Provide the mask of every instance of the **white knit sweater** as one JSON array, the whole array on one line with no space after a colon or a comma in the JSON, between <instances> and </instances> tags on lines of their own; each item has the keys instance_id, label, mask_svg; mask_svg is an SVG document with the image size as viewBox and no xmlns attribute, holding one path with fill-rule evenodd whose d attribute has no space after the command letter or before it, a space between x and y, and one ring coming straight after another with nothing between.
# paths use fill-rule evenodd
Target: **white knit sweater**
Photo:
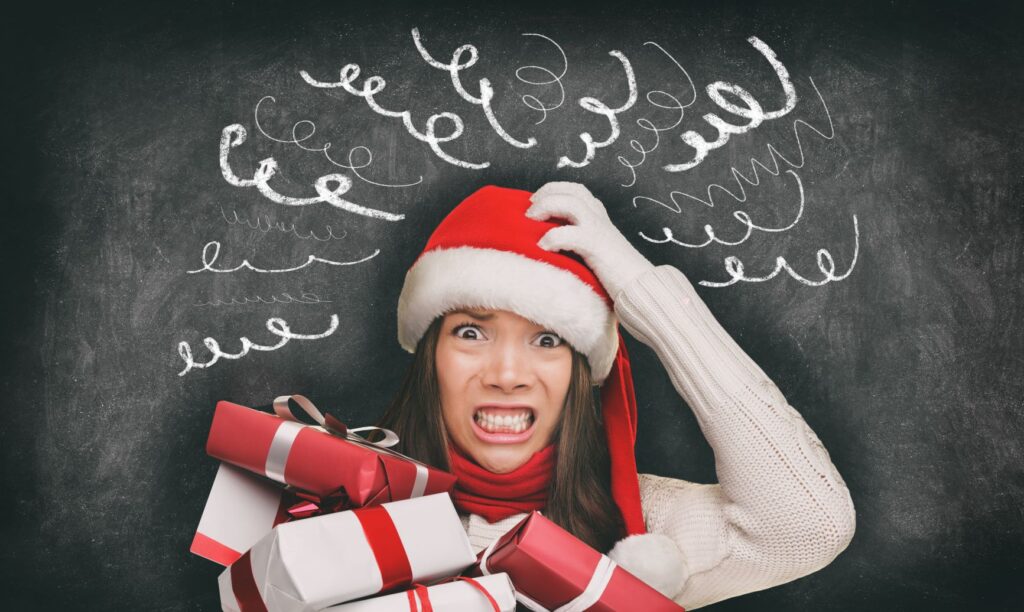
<instances>
[{"instance_id":1,"label":"white knit sweater","mask_svg":"<svg viewBox=\"0 0 1024 612\"><path fill-rule=\"evenodd\" d=\"M692 410L714 453L718 484L701 484L647 474L640 474L641 500L648 532L668 535L677 545L684 559L682 589L673 599L687 610L794 580L824 567L846 548L855 530L855 511L847 488L817 437L775 385L722 328L683 274L671 265L653 267L630 282L615 299L615 310L623 326L636 338L653 349L668 372L674 386ZM476 514L461 517L475 551L480 551L526 516L519 514L491 524Z\"/></svg>"}]
</instances>

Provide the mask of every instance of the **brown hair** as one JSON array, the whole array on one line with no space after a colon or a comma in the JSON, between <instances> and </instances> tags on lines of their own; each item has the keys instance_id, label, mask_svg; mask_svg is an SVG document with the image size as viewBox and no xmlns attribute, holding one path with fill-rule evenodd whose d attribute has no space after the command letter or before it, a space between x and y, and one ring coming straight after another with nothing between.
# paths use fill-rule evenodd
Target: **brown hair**
<instances>
[{"instance_id":1,"label":"brown hair","mask_svg":"<svg viewBox=\"0 0 1024 612\"><path fill-rule=\"evenodd\" d=\"M624 532L621 516L610 494L609 459L589 365L584 356L573 348L570 386L561 418L552 435L558 447L556 466L544 515L595 549L606 553ZM443 317L437 317L417 344L412 363L394 400L385 412L378 425L396 431L401 441L395 450L440 469L449 470L447 432L443 421L436 369L435 353Z\"/></svg>"}]
</instances>

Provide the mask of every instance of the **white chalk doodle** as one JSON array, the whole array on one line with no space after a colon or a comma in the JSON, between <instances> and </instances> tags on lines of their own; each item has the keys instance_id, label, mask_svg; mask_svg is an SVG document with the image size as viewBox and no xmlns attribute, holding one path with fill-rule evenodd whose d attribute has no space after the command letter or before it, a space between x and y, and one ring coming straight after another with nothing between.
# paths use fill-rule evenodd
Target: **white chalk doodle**
<instances>
[{"instance_id":1,"label":"white chalk doodle","mask_svg":"<svg viewBox=\"0 0 1024 612\"><path fill-rule=\"evenodd\" d=\"M394 221L404 219L404 215L390 213L357 205L340 197L351 188L351 180L346 175L333 173L321 176L316 181L314 187L318 195L310 198L298 198L282 195L267 184L277 171L277 164L273 157L263 159L251 179L241 179L233 171L228 160L230 150L244 143L247 137L246 129L239 124L233 124L223 128L220 146L220 165L223 177L228 183L238 187L255 187L266 198L276 203L289 206L306 206L321 203L326 203L333 207L353 213L373 218Z\"/></svg>"},{"instance_id":2,"label":"white chalk doodle","mask_svg":"<svg viewBox=\"0 0 1024 612\"><path fill-rule=\"evenodd\" d=\"M825 275L821 281L812 281L795 272L783 256L777 256L775 269L765 277L750 277L746 276L743 263L735 256L726 257L723 261L726 271L731 279L725 282L699 281L699 285L711 287L726 287L742 281L750 283L765 282L775 277L780 271L784 270L793 278L805 285L815 287L831 282L845 279L850 275L856 265L859 249L859 234L857 216L852 215L855 237L854 253L848 270L839 276L835 275L835 262L830 252L826 249L819 249L816 254L817 265L819 270Z\"/></svg>"},{"instance_id":3,"label":"white chalk doodle","mask_svg":"<svg viewBox=\"0 0 1024 612\"><path fill-rule=\"evenodd\" d=\"M702 118L719 132L714 142L709 142L698 132L690 130L683 133L680 138L695 151L692 159L684 163L664 165L663 169L669 172L681 172L697 166L706 158L709 152L725 145L732 135L743 134L757 127L765 121L779 118L787 114L795 108L797 101L796 91L785 67L777 58L773 50L755 35L746 40L761 53L773 68L784 92L786 104L777 111L765 111L761 104L745 89L739 85L717 80L706 87L706 93L722 109L745 120L746 124L736 125L727 122L714 113L705 114ZM740 99L744 106L740 106L729 101L723 95L724 91Z\"/></svg>"},{"instance_id":4,"label":"white chalk doodle","mask_svg":"<svg viewBox=\"0 0 1024 612\"><path fill-rule=\"evenodd\" d=\"M616 141L620 134L620 127L617 115L629 109L635 104L638 95L637 90L636 79L631 64L626 56L617 50L608 52L621 63L625 74L629 91L627 101L619 107L611 108L601 101L592 97L583 97L578 100L578 104L587 111L606 117L609 124L609 137L602 141L596 143L589 132L583 132L578 135L584 144L586 149L583 161L578 162L574 161L567 156L560 157L556 165L557 168L570 167L578 168L586 166L593 160L597 149L607 147Z\"/></svg>"},{"instance_id":5,"label":"white chalk doodle","mask_svg":"<svg viewBox=\"0 0 1024 612\"><path fill-rule=\"evenodd\" d=\"M344 229L341 236L335 235L333 229L330 225L325 225L326 233L324 237L318 236L313 229L304 234L298 231L294 223L288 223L281 221L272 221L269 215L261 216L257 215L254 220L247 218L243 219L239 217L237 212L232 208L232 215L233 219L229 219L221 206L221 217L228 225L241 225L253 230L265 233L276 231L292 235L300 239L306 240L310 239L323 242L334 240L339 240L348 235Z\"/></svg>"},{"instance_id":6,"label":"white chalk doodle","mask_svg":"<svg viewBox=\"0 0 1024 612\"><path fill-rule=\"evenodd\" d=\"M797 119L792 122L792 131L796 143L798 160L792 161L781 153L772 143L767 143L768 161L764 163L755 157L750 158L751 172L749 178L733 165L729 169L736 186L736 193L717 183L708 184L705 190L706 198L675 190L671 192L669 197L671 204L646 196L634 196L633 201L634 208L641 202L647 202L661 206L676 213L680 213L682 209L677 197L684 197L710 207L715 204L713 189L722 192L738 202L746 202L747 195L744 183L754 187L759 186L761 181L758 168L773 176L779 176L781 172L780 160L791 168L800 169L805 166L807 159L803 141L798 127L802 126L825 140L832 141L836 135L829 108L813 80L809 78L812 87L818 97L827 118L829 130L827 134L802 119Z\"/></svg>"},{"instance_id":7,"label":"white chalk doodle","mask_svg":"<svg viewBox=\"0 0 1024 612\"><path fill-rule=\"evenodd\" d=\"M362 181L375 186L391 188L402 188L415 186L423 182L422 174L414 183L388 184L374 181L362 175L359 170L369 167L373 161L373 154L368 147L361 145L350 148L347 155L349 160L347 164L336 161L329 153L333 143L327 142L319 147L309 147L302 143L313 137L317 130L316 124L310 120L302 120L295 122L292 126L290 139L277 138L264 130L259 117L260 113L260 108L267 100L276 103L276 98L272 96L264 96L256 105L254 111L254 122L259 132L267 139L284 144L292 144L306 151L322 153L325 158L332 164L338 167L346 169ZM366 161L361 164L356 164L354 158L357 151L365 153ZM309 130L300 137L299 133L300 127Z\"/></svg>"},{"instance_id":8,"label":"white chalk doodle","mask_svg":"<svg viewBox=\"0 0 1024 612\"><path fill-rule=\"evenodd\" d=\"M272 295L268 297L257 295L253 297L245 296L238 298L233 297L228 300L215 299L203 302L194 303L193 306L202 307L245 306L255 304L290 304L288 303L307 304L332 303L332 300L321 298L318 294L308 291L303 291L298 297L292 296L290 293L284 292L279 295Z\"/></svg>"},{"instance_id":9,"label":"white chalk doodle","mask_svg":"<svg viewBox=\"0 0 1024 612\"><path fill-rule=\"evenodd\" d=\"M203 343L210 353L212 357L204 363L196 362L193 357L190 345L185 341L180 342L178 346L179 355L185 363L185 368L179 372L177 376L183 376L193 369L203 369L208 368L218 362L221 358L235 360L247 355L250 350L259 351L273 351L281 348L291 340L314 340L328 337L336 331L339 325L338 315L333 313L330 317L330 325L328 329L322 332L313 334L300 334L291 331L287 322L281 318L271 318L266 321L266 328L279 339L275 345L259 345L244 337L239 338L242 348L238 353L227 353L222 350L218 342L212 337L204 338Z\"/></svg>"},{"instance_id":10,"label":"white chalk doodle","mask_svg":"<svg viewBox=\"0 0 1024 612\"><path fill-rule=\"evenodd\" d=\"M636 139L630 139L629 144L630 148L640 154L640 159L635 164L620 154L616 159L631 172L631 180L621 186L628 187L633 186L637 179L636 168L642 165L647 159L647 154L656 150L661 142L660 133L673 130L679 126L685 117L685 110L694 104L697 99L697 91L693 81L689 74L677 60L659 44L652 41L648 41L643 44L653 46L663 53L683 74L687 81L692 95L690 101L685 104L680 103L679 99L663 90L649 90L645 95L646 100L653 106L663 109L677 110L679 114L673 123L659 128L649 119L645 117L638 118L636 122L639 127L652 133L655 141L650 147L646 147ZM651 98L655 93L672 101L670 105L660 103Z\"/></svg>"},{"instance_id":11,"label":"white chalk doodle","mask_svg":"<svg viewBox=\"0 0 1024 612\"><path fill-rule=\"evenodd\" d=\"M802 181L797 173L788 169L787 174L791 175L796 182L799 193L799 207L796 215L792 222L786 226L774 228L760 226L754 223L748 213L742 210L733 211L732 216L746 227L745 235L740 239L735 241L726 241L717 237L711 224L706 224L703 229L708 239L701 243L693 244L680 241L675 238L672 230L666 226L662 228L664 239L657 239L649 237L642 232L638 233L644 240L657 244L671 243L680 246L691 248L702 248L714 243L732 246L743 244L752 234L753 230L770 233L779 233L787 231L795 227L802 217L805 206L805 194Z\"/></svg>"},{"instance_id":12,"label":"white chalk doodle","mask_svg":"<svg viewBox=\"0 0 1024 612\"><path fill-rule=\"evenodd\" d=\"M246 258L234 268L218 269L213 267L220 254L221 244L217 241L211 241L204 245L202 254L203 266L198 269L186 271L190 274L205 272L230 273L244 269L259 273L284 273L299 270L316 263L337 266L345 266L359 264L374 258L380 253L380 249L376 249L373 253L359 260L342 262L325 259L310 254L306 261L299 265L287 268L277 269L266 269L253 266Z\"/></svg>"},{"instance_id":13,"label":"white chalk doodle","mask_svg":"<svg viewBox=\"0 0 1024 612\"><path fill-rule=\"evenodd\" d=\"M529 108L542 113L541 117L534 125L538 125L544 122L547 118L549 111L556 110L564 104L565 98L565 91L562 81L568 69L568 63L567 58L561 46L551 38L539 33L523 33L522 36L534 36L546 40L555 46L561 56L562 62L561 72L557 75L548 68L537 65L524 65L516 68L515 75L520 82L535 86L548 86L553 85L557 86L559 94L558 102L547 106L538 98L531 94L525 94L521 96L522 103ZM523 72L532 70L547 75L547 80L533 80L523 76Z\"/></svg>"},{"instance_id":14,"label":"white chalk doodle","mask_svg":"<svg viewBox=\"0 0 1024 612\"><path fill-rule=\"evenodd\" d=\"M489 162L474 163L456 158L445 152L440 145L459 138L464 133L464 123L460 116L451 112L436 113L426 119L424 131L420 131L414 126L410 111L394 111L382 108L373 97L387 87L385 79L379 76L372 76L365 79L361 89L357 89L352 83L360 75L360 67L356 64L347 64L340 69L340 80L333 82L326 82L315 79L305 70L300 71L300 76L311 86L324 89L342 88L351 95L364 98L368 106L375 112L384 116L401 119L404 127L416 139L426 143L438 157L453 165L469 169L481 169L489 167ZM442 119L450 121L452 125L451 133L439 137L435 131L437 121Z\"/></svg>"},{"instance_id":15,"label":"white chalk doodle","mask_svg":"<svg viewBox=\"0 0 1024 612\"><path fill-rule=\"evenodd\" d=\"M488 78L479 79L478 84L480 91L479 97L472 95L467 91L462 83L460 72L476 64L479 55L475 45L465 44L459 47L453 52L451 60L447 64L437 61L427 50L423 45L418 28L412 28L412 35L415 46L423 59L431 66L448 72L455 90L465 101L475 105L481 106L492 129L506 142L518 148L529 148L537 145L537 140L530 136L525 142L512 137L501 125L495 115L491 104L494 96L494 90ZM467 52L471 55L465 63L460 62L462 57Z\"/></svg>"}]
</instances>

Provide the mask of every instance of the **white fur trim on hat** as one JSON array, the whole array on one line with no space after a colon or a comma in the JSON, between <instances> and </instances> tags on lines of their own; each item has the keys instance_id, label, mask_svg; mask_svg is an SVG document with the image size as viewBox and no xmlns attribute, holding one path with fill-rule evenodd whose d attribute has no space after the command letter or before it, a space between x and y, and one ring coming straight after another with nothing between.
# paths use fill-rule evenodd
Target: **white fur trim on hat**
<instances>
[{"instance_id":1,"label":"white fur trim on hat","mask_svg":"<svg viewBox=\"0 0 1024 612\"><path fill-rule=\"evenodd\" d=\"M681 593L688 576L688 568L684 558L675 541L663 534L648 533L629 536L617 542L608 555L614 562L667 597L673 599Z\"/></svg>"},{"instance_id":2,"label":"white fur trim on hat","mask_svg":"<svg viewBox=\"0 0 1024 612\"><path fill-rule=\"evenodd\" d=\"M614 313L590 286L572 273L545 262L507 251L469 247L458 247L449 249L436 249L423 254L407 273L398 304L398 335L401 346L410 353L435 318L455 308L473 307L511 311L553 331L587 357L595 383L601 384L610 372L618 347L617 320Z\"/></svg>"}]
</instances>

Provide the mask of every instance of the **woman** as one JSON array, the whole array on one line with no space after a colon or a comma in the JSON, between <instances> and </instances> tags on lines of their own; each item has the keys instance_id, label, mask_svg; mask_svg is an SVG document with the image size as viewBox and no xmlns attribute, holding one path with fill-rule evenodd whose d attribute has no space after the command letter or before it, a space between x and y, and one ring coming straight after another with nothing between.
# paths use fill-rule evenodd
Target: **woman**
<instances>
[{"instance_id":1,"label":"woman","mask_svg":"<svg viewBox=\"0 0 1024 612\"><path fill-rule=\"evenodd\" d=\"M458 475L454 499L475 550L483 549L535 508L688 609L791 581L827 565L847 546L854 532L854 509L847 489L818 439L765 374L719 325L682 273L668 265L655 267L613 226L603 206L583 185L556 181L535 192L487 186L468 197L442 221L407 274L398 307L399 341L415 357L400 392L380 423L400 434L402 452ZM637 473L633 453L636 413L629 363L617 324L655 351L680 395L692 409L714 452L719 483L709 485ZM600 385L600 411L593 392Z\"/></svg>"}]
</instances>

